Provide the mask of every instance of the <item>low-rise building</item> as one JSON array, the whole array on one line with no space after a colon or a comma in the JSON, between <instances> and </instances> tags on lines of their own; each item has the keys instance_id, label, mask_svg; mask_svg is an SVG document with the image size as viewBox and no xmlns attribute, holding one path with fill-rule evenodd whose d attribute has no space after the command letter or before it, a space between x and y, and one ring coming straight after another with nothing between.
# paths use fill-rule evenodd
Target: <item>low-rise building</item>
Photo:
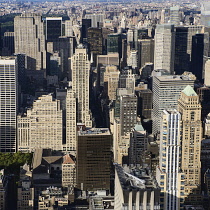
<instances>
[{"instance_id":1,"label":"low-rise building","mask_svg":"<svg viewBox=\"0 0 210 210\"><path fill-rule=\"evenodd\" d=\"M30 166L26 164L21 168L20 173L20 179L18 183L17 194L17 209L20 210L33 210L34 208L34 189L32 185L32 173L30 170Z\"/></svg>"}]
</instances>

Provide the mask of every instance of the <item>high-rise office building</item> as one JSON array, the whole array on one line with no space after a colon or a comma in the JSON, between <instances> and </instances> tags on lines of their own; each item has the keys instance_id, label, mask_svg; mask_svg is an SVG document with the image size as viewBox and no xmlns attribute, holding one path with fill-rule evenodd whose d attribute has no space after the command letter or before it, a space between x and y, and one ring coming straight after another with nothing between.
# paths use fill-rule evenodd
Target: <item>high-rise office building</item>
<instances>
[{"instance_id":1,"label":"high-rise office building","mask_svg":"<svg viewBox=\"0 0 210 210\"><path fill-rule=\"evenodd\" d=\"M73 36L73 20L72 19L70 20L66 20L65 23L65 36L69 37L70 35L70 37Z\"/></svg>"},{"instance_id":2,"label":"high-rise office building","mask_svg":"<svg viewBox=\"0 0 210 210\"><path fill-rule=\"evenodd\" d=\"M203 121L210 112L210 100L209 102L210 95L210 87L208 87L204 86L204 87L197 88L196 93L197 93L199 97L199 101L202 107L201 114L201 120Z\"/></svg>"},{"instance_id":3,"label":"high-rise office building","mask_svg":"<svg viewBox=\"0 0 210 210\"><path fill-rule=\"evenodd\" d=\"M182 153L181 162L181 168L183 173L185 173L185 196L188 196L187 200L191 202L196 202L197 198L200 193L201 175L200 176L201 170L201 164L200 159L201 147L202 133L201 110L201 106L199 102L199 98L198 96L191 86L187 85L181 93L181 97L178 101L178 110L182 116L182 144L181 155ZM196 196L191 198L191 194Z\"/></svg>"},{"instance_id":4,"label":"high-rise office building","mask_svg":"<svg viewBox=\"0 0 210 210\"><path fill-rule=\"evenodd\" d=\"M106 71L104 73L103 77L104 77L102 82L103 82L104 89L104 93L108 95L110 101L111 100L116 100L116 91L118 87L119 83L119 76L120 72L116 66L106 66Z\"/></svg>"},{"instance_id":5,"label":"high-rise office building","mask_svg":"<svg viewBox=\"0 0 210 210\"><path fill-rule=\"evenodd\" d=\"M108 34L107 41L107 53L119 53L119 57L121 60L122 54L122 39L121 34Z\"/></svg>"},{"instance_id":6,"label":"high-rise office building","mask_svg":"<svg viewBox=\"0 0 210 210\"><path fill-rule=\"evenodd\" d=\"M59 36L62 36L62 17L46 17L45 22L46 20L46 39L48 42L52 42L59 38Z\"/></svg>"},{"instance_id":7,"label":"high-rise office building","mask_svg":"<svg viewBox=\"0 0 210 210\"><path fill-rule=\"evenodd\" d=\"M148 34L149 30L148 28L141 28L137 30L139 31L137 32L138 34L138 39L141 39L139 40L144 39L149 39L150 37L149 36L149 32Z\"/></svg>"},{"instance_id":8,"label":"high-rise office building","mask_svg":"<svg viewBox=\"0 0 210 210\"><path fill-rule=\"evenodd\" d=\"M134 126L136 124L137 114L137 97L133 95L121 95L120 100L120 118L121 130L121 134L122 136L127 134L127 133L131 132L131 130Z\"/></svg>"},{"instance_id":9,"label":"high-rise office building","mask_svg":"<svg viewBox=\"0 0 210 210\"><path fill-rule=\"evenodd\" d=\"M136 86L135 91L138 98L138 101L137 114L141 116L141 118L146 119L151 119L152 107L152 98L153 94L151 90L147 88L137 88Z\"/></svg>"},{"instance_id":10,"label":"high-rise office building","mask_svg":"<svg viewBox=\"0 0 210 210\"><path fill-rule=\"evenodd\" d=\"M210 85L210 59L209 59L205 62L204 66L205 64L204 73L204 84L209 87Z\"/></svg>"},{"instance_id":11,"label":"high-rise office building","mask_svg":"<svg viewBox=\"0 0 210 210\"><path fill-rule=\"evenodd\" d=\"M128 152L129 150L129 164L135 164L133 165L140 164L143 160L143 155L145 151L146 153L148 142L147 133L144 129L140 122L137 122L137 123L132 130L130 138L130 146Z\"/></svg>"},{"instance_id":12,"label":"high-rise office building","mask_svg":"<svg viewBox=\"0 0 210 210\"><path fill-rule=\"evenodd\" d=\"M72 153L76 151L77 131L76 124L77 121L76 116L76 100L75 93L70 89L67 90L66 101L66 140L65 144L63 148L64 151L71 151Z\"/></svg>"},{"instance_id":13,"label":"high-rise office building","mask_svg":"<svg viewBox=\"0 0 210 210\"><path fill-rule=\"evenodd\" d=\"M128 45L132 48L130 49L135 49L137 50L138 33L138 29L134 28L130 28L129 30L128 28L127 37L127 41Z\"/></svg>"},{"instance_id":14,"label":"high-rise office building","mask_svg":"<svg viewBox=\"0 0 210 210\"><path fill-rule=\"evenodd\" d=\"M74 37L60 36L60 37L56 39L52 42L48 42L47 46L48 52L49 53L52 55L55 53L59 53L58 54L60 60L59 65L59 70L58 74L55 70L55 62L51 62L49 66L50 69L48 73L50 75L55 75L56 72L61 79L68 77L69 80L71 80L70 62L69 58L72 56L75 51L76 41Z\"/></svg>"},{"instance_id":15,"label":"high-rise office building","mask_svg":"<svg viewBox=\"0 0 210 210\"><path fill-rule=\"evenodd\" d=\"M149 62L150 63L154 63L154 39L138 39L138 67L141 68L147 63Z\"/></svg>"},{"instance_id":16,"label":"high-rise office building","mask_svg":"<svg viewBox=\"0 0 210 210\"><path fill-rule=\"evenodd\" d=\"M161 25L157 25L155 35L155 42L154 61L154 69L164 69L173 74L174 70L174 63L175 43L175 37L174 26L169 24L165 24Z\"/></svg>"},{"instance_id":17,"label":"high-rise office building","mask_svg":"<svg viewBox=\"0 0 210 210\"><path fill-rule=\"evenodd\" d=\"M179 8L178 6L173 6L175 7L170 7L170 24L176 25L175 26L180 24Z\"/></svg>"},{"instance_id":18,"label":"high-rise office building","mask_svg":"<svg viewBox=\"0 0 210 210\"><path fill-rule=\"evenodd\" d=\"M164 24L165 22L165 9L162 9L161 11L160 20L160 24Z\"/></svg>"},{"instance_id":19,"label":"high-rise office building","mask_svg":"<svg viewBox=\"0 0 210 210\"><path fill-rule=\"evenodd\" d=\"M131 50L128 55L127 60L127 65L131 67L133 68L131 69L134 69L138 67L138 51L134 50Z\"/></svg>"},{"instance_id":20,"label":"high-rise office building","mask_svg":"<svg viewBox=\"0 0 210 210\"><path fill-rule=\"evenodd\" d=\"M207 0L206 2L202 2L201 5L201 24L208 27L210 26L210 4Z\"/></svg>"},{"instance_id":21,"label":"high-rise office building","mask_svg":"<svg viewBox=\"0 0 210 210\"><path fill-rule=\"evenodd\" d=\"M123 68L125 69L121 70L119 83L119 87L121 88L125 88L129 89L133 92L134 92L135 84L135 76L136 75L132 74L132 69L127 68Z\"/></svg>"},{"instance_id":22,"label":"high-rise office building","mask_svg":"<svg viewBox=\"0 0 210 210\"><path fill-rule=\"evenodd\" d=\"M2 55L5 56L9 56L13 55L14 51L14 32L6 32L4 33L3 42Z\"/></svg>"},{"instance_id":23,"label":"high-rise office building","mask_svg":"<svg viewBox=\"0 0 210 210\"><path fill-rule=\"evenodd\" d=\"M23 14L21 16L17 16L14 18L14 22L15 44L15 53L18 54L26 54L27 58L27 69L30 70L45 70L46 68L46 48L45 44L44 25L41 16L40 16L33 14Z\"/></svg>"},{"instance_id":24,"label":"high-rise office building","mask_svg":"<svg viewBox=\"0 0 210 210\"><path fill-rule=\"evenodd\" d=\"M98 55L102 55L103 51L103 39L102 28L88 28L88 38L89 52L91 54L93 61L94 66L96 66L97 56Z\"/></svg>"},{"instance_id":25,"label":"high-rise office building","mask_svg":"<svg viewBox=\"0 0 210 210\"><path fill-rule=\"evenodd\" d=\"M203 74L203 65L204 41L204 34L197 34L192 36L192 43L191 60L191 66L190 70L196 77L199 81L202 81L204 75Z\"/></svg>"},{"instance_id":26,"label":"high-rise office building","mask_svg":"<svg viewBox=\"0 0 210 210\"><path fill-rule=\"evenodd\" d=\"M156 178L161 189L161 209L166 210L178 210L183 209L183 200L185 192L184 189L184 173L181 173L180 167L181 151L181 130L182 124L181 117L180 113L176 110L163 110L161 118L160 135L160 156L159 165L157 168Z\"/></svg>"},{"instance_id":27,"label":"high-rise office building","mask_svg":"<svg viewBox=\"0 0 210 210\"><path fill-rule=\"evenodd\" d=\"M91 19L91 27L103 27L104 18L104 14L86 14L85 18L87 19Z\"/></svg>"},{"instance_id":28,"label":"high-rise office building","mask_svg":"<svg viewBox=\"0 0 210 210\"><path fill-rule=\"evenodd\" d=\"M17 98L18 94L18 81L17 62L15 57L0 57L0 152L16 152L16 128L17 130L16 122L16 118L18 106L17 104L18 102Z\"/></svg>"},{"instance_id":29,"label":"high-rise office building","mask_svg":"<svg viewBox=\"0 0 210 210\"><path fill-rule=\"evenodd\" d=\"M93 128L95 129L83 130L78 131L77 152L77 171L80 173L77 173L77 188L84 190L98 190L96 189L109 190L110 188L110 173L111 167L112 151L111 153L112 147L112 135L108 128Z\"/></svg>"},{"instance_id":30,"label":"high-rise office building","mask_svg":"<svg viewBox=\"0 0 210 210\"><path fill-rule=\"evenodd\" d=\"M203 29L203 26L201 25L192 25L188 26L184 26L188 28L188 32L187 45L187 52L190 57L191 60L192 45L192 36L196 35L197 34L202 33Z\"/></svg>"},{"instance_id":31,"label":"high-rise office building","mask_svg":"<svg viewBox=\"0 0 210 210\"><path fill-rule=\"evenodd\" d=\"M187 52L188 36L188 27L179 26L181 27L175 27L175 51L174 70L177 75L183 74L185 71L189 71L190 60L190 56Z\"/></svg>"},{"instance_id":32,"label":"high-rise office building","mask_svg":"<svg viewBox=\"0 0 210 210\"><path fill-rule=\"evenodd\" d=\"M154 135L155 134L160 131L160 120L161 114L164 109L172 108L177 109L177 101L179 98L182 90L188 85L189 85L194 88L194 78L187 75L179 75L174 76L170 75L166 75L164 76L153 76L153 109L152 113L153 127L152 126Z\"/></svg>"},{"instance_id":33,"label":"high-rise office building","mask_svg":"<svg viewBox=\"0 0 210 210\"><path fill-rule=\"evenodd\" d=\"M204 83L206 86L210 86L208 85L209 83L209 73L210 57L210 35L209 37L210 32L210 28L208 27L204 27L204 31L201 32L204 32L204 38L203 43L204 41L203 57L203 69Z\"/></svg>"},{"instance_id":34,"label":"high-rise office building","mask_svg":"<svg viewBox=\"0 0 210 210\"><path fill-rule=\"evenodd\" d=\"M86 41L87 43L88 32L88 28L92 27L91 26L91 19L82 19L82 33L81 34L82 38L82 42Z\"/></svg>"},{"instance_id":35,"label":"high-rise office building","mask_svg":"<svg viewBox=\"0 0 210 210\"><path fill-rule=\"evenodd\" d=\"M79 122L83 123L88 127L92 127L92 123L90 118L89 103L89 88L90 68L90 62L88 59L87 50L81 45L79 45L71 59L72 80L72 90L75 94L76 99L77 97L77 122Z\"/></svg>"},{"instance_id":36,"label":"high-rise office building","mask_svg":"<svg viewBox=\"0 0 210 210\"><path fill-rule=\"evenodd\" d=\"M54 150L62 150L63 127L62 122L62 111L60 108L60 101L53 99L52 95L43 95L36 100L33 104L33 108L27 110L27 114L22 116L18 116L18 150L25 152L33 151L37 148L50 148Z\"/></svg>"}]
</instances>

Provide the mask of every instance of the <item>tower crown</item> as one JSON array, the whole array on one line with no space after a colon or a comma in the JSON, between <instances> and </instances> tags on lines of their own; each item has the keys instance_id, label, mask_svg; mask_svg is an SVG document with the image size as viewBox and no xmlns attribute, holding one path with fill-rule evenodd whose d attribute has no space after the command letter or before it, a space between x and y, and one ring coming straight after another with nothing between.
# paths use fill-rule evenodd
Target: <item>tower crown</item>
<instances>
[{"instance_id":1,"label":"tower crown","mask_svg":"<svg viewBox=\"0 0 210 210\"><path fill-rule=\"evenodd\" d=\"M182 92L187 96L197 96L197 94L196 93L190 85L189 86L188 84Z\"/></svg>"}]
</instances>

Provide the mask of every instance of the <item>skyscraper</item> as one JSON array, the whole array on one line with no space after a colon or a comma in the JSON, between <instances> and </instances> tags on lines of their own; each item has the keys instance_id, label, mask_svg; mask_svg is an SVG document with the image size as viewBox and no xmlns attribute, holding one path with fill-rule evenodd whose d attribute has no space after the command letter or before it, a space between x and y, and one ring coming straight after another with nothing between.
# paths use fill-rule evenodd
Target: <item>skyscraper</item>
<instances>
[{"instance_id":1,"label":"skyscraper","mask_svg":"<svg viewBox=\"0 0 210 210\"><path fill-rule=\"evenodd\" d=\"M188 26L184 26L188 28L188 32L187 43L187 52L191 59L192 45L192 36L198 34L198 33L202 33L203 29L203 26L201 25L192 25Z\"/></svg>"},{"instance_id":2,"label":"skyscraper","mask_svg":"<svg viewBox=\"0 0 210 210\"><path fill-rule=\"evenodd\" d=\"M103 51L103 39L102 28L88 28L88 39L89 51L93 57L92 59L93 59L94 66L96 66L97 56L98 55L102 55Z\"/></svg>"},{"instance_id":3,"label":"skyscraper","mask_svg":"<svg viewBox=\"0 0 210 210\"><path fill-rule=\"evenodd\" d=\"M207 2L202 2L201 5L201 24L208 27L210 26L210 4L207 0Z\"/></svg>"},{"instance_id":4,"label":"skyscraper","mask_svg":"<svg viewBox=\"0 0 210 210\"><path fill-rule=\"evenodd\" d=\"M157 167L157 171L156 178L161 189L161 209L168 210L180 210L183 205L184 191L184 174L180 171L181 148L181 125L182 127L181 117L180 113L176 110L167 110L169 111L164 110L161 117L160 136L160 153L159 167Z\"/></svg>"},{"instance_id":5,"label":"skyscraper","mask_svg":"<svg viewBox=\"0 0 210 210\"><path fill-rule=\"evenodd\" d=\"M76 100L75 93L70 89L67 90L66 101L66 140L65 145L63 149L64 151L68 151L75 152L76 150L77 133L76 122Z\"/></svg>"},{"instance_id":6,"label":"skyscraper","mask_svg":"<svg viewBox=\"0 0 210 210\"><path fill-rule=\"evenodd\" d=\"M16 16L14 19L15 44L15 53L18 54L26 54L27 56L27 69L30 70L45 70L46 68L46 48L45 44L44 25L41 16L39 16L35 14L23 14L20 16Z\"/></svg>"},{"instance_id":7,"label":"skyscraper","mask_svg":"<svg viewBox=\"0 0 210 210\"><path fill-rule=\"evenodd\" d=\"M104 89L104 93L108 95L110 101L111 100L116 100L116 89L118 88L119 82L119 76L120 72L116 66L113 66L109 65L111 66L106 66L106 69L103 75L103 81L99 81L103 83Z\"/></svg>"},{"instance_id":8,"label":"skyscraper","mask_svg":"<svg viewBox=\"0 0 210 210\"><path fill-rule=\"evenodd\" d=\"M148 62L154 63L154 39L138 39L138 67L141 68Z\"/></svg>"},{"instance_id":9,"label":"skyscraper","mask_svg":"<svg viewBox=\"0 0 210 210\"><path fill-rule=\"evenodd\" d=\"M50 42L52 42L59 38L59 36L62 36L62 17L46 17L46 40Z\"/></svg>"},{"instance_id":10,"label":"skyscraper","mask_svg":"<svg viewBox=\"0 0 210 210\"><path fill-rule=\"evenodd\" d=\"M0 152L16 152L16 131L17 127L16 126L17 104L18 82L17 67L16 62L17 62L15 57L0 57Z\"/></svg>"},{"instance_id":11,"label":"skyscraper","mask_svg":"<svg viewBox=\"0 0 210 210\"><path fill-rule=\"evenodd\" d=\"M203 65L204 41L204 34L197 34L192 36L192 44L191 61L191 66L190 70L196 77L199 81L202 81L203 77Z\"/></svg>"},{"instance_id":12,"label":"skyscraper","mask_svg":"<svg viewBox=\"0 0 210 210\"><path fill-rule=\"evenodd\" d=\"M100 27L100 25L101 23L103 27L104 18L104 14L86 14L86 19L91 19L91 27Z\"/></svg>"},{"instance_id":13,"label":"skyscraper","mask_svg":"<svg viewBox=\"0 0 210 210\"><path fill-rule=\"evenodd\" d=\"M91 26L91 19L82 19L82 35L81 33L82 38L82 42L86 41L84 40L87 39L88 35L87 32L88 34L88 28L92 27Z\"/></svg>"},{"instance_id":14,"label":"skyscraper","mask_svg":"<svg viewBox=\"0 0 210 210\"><path fill-rule=\"evenodd\" d=\"M49 53L56 55L53 53L58 53L60 61L59 64L60 64L59 66L60 72L57 73L61 79L68 77L69 80L71 80L70 63L69 58L74 55L73 54L75 50L76 41L74 37L60 36L60 37L56 39L52 42L48 42L47 48ZM53 63L50 63L50 70L49 74L52 75L53 75L53 71L56 72L54 69L55 69L55 62L51 62Z\"/></svg>"},{"instance_id":15,"label":"skyscraper","mask_svg":"<svg viewBox=\"0 0 210 210\"><path fill-rule=\"evenodd\" d=\"M137 112L137 97L133 95L121 95L120 100L120 118L121 130L121 134L122 136L127 134L127 133L131 132L131 130L134 126L136 124Z\"/></svg>"},{"instance_id":16,"label":"skyscraper","mask_svg":"<svg viewBox=\"0 0 210 210\"><path fill-rule=\"evenodd\" d=\"M179 26L181 27L176 27L175 36L175 51L174 70L177 75L184 73L184 71L188 71L189 70L190 60L190 56L187 52L188 44L188 27L184 27ZM192 37L191 38L192 40Z\"/></svg>"},{"instance_id":17,"label":"skyscraper","mask_svg":"<svg viewBox=\"0 0 210 210\"><path fill-rule=\"evenodd\" d=\"M209 87L210 85L210 59L208 59L205 63L204 79L204 84Z\"/></svg>"},{"instance_id":18,"label":"skyscraper","mask_svg":"<svg viewBox=\"0 0 210 210\"><path fill-rule=\"evenodd\" d=\"M147 149L148 142L147 133L144 129L140 122L137 122L137 123L132 130L130 138L129 156L129 164L135 164L133 165L139 164L142 160L144 153Z\"/></svg>"},{"instance_id":19,"label":"skyscraper","mask_svg":"<svg viewBox=\"0 0 210 210\"><path fill-rule=\"evenodd\" d=\"M181 24L180 23L179 11L179 7L177 6L173 6L175 7L170 7L170 24L177 25Z\"/></svg>"},{"instance_id":20,"label":"skyscraper","mask_svg":"<svg viewBox=\"0 0 210 210\"><path fill-rule=\"evenodd\" d=\"M161 112L165 109L172 108L177 109L177 100L179 99L181 92L187 85L194 86L194 79L189 76L185 75L179 75L174 76L170 75L167 75L163 76L153 76L153 108L152 113L153 127L153 133L155 134L160 131L160 122Z\"/></svg>"},{"instance_id":21,"label":"skyscraper","mask_svg":"<svg viewBox=\"0 0 210 210\"><path fill-rule=\"evenodd\" d=\"M107 53L119 53L119 57L121 60L122 54L122 39L121 34L108 34L107 41Z\"/></svg>"},{"instance_id":22,"label":"skyscraper","mask_svg":"<svg viewBox=\"0 0 210 210\"><path fill-rule=\"evenodd\" d=\"M181 168L185 175L185 194L190 201L190 193L197 194L191 201L196 201L195 197L200 194L200 190L201 176L200 177L201 169L200 155L201 151L202 130L201 113L201 106L199 102L199 98L198 96L191 86L188 85L181 93L181 97L178 101L178 110L182 116L182 148L181 155L182 153L181 162Z\"/></svg>"},{"instance_id":23,"label":"skyscraper","mask_svg":"<svg viewBox=\"0 0 210 210\"><path fill-rule=\"evenodd\" d=\"M169 73L173 74L174 70L174 66L175 40L174 26L169 24L164 24L162 25L157 25L156 29L155 38L154 65L154 69L164 69L168 71Z\"/></svg>"},{"instance_id":24,"label":"skyscraper","mask_svg":"<svg viewBox=\"0 0 210 210\"><path fill-rule=\"evenodd\" d=\"M206 117L210 112L210 100L209 102L210 94L210 87L203 86L205 87L201 87L197 88L196 93L197 93L199 97L199 101L202 107L201 114L201 119L203 122Z\"/></svg>"},{"instance_id":25,"label":"skyscraper","mask_svg":"<svg viewBox=\"0 0 210 210\"><path fill-rule=\"evenodd\" d=\"M81 45L79 45L71 59L72 79L72 90L75 94L75 96L77 99L77 122L79 122L84 123L87 127L91 127L92 123L90 118L89 107L89 87L90 67L90 62L88 59L87 50Z\"/></svg>"},{"instance_id":26,"label":"skyscraper","mask_svg":"<svg viewBox=\"0 0 210 210\"><path fill-rule=\"evenodd\" d=\"M111 163L112 151L111 153L112 145L112 135L108 128L97 128L91 129L82 131L82 130L78 131L77 154L77 159L76 157L77 163L77 188L84 190L95 190L99 189L108 190L110 189L110 175Z\"/></svg>"},{"instance_id":27,"label":"skyscraper","mask_svg":"<svg viewBox=\"0 0 210 210\"><path fill-rule=\"evenodd\" d=\"M136 87L135 91L138 98L138 101L137 114L141 116L141 118L146 119L151 119L152 107L152 95L153 95L151 90L146 88L141 88L137 89Z\"/></svg>"},{"instance_id":28,"label":"skyscraper","mask_svg":"<svg viewBox=\"0 0 210 210\"><path fill-rule=\"evenodd\" d=\"M65 36L70 37L68 36L73 36L73 20L72 19L70 20L66 20L65 23Z\"/></svg>"},{"instance_id":29,"label":"skyscraper","mask_svg":"<svg viewBox=\"0 0 210 210\"><path fill-rule=\"evenodd\" d=\"M6 32L4 33L3 42L2 55L7 56L11 56L14 52L14 32Z\"/></svg>"}]
</instances>

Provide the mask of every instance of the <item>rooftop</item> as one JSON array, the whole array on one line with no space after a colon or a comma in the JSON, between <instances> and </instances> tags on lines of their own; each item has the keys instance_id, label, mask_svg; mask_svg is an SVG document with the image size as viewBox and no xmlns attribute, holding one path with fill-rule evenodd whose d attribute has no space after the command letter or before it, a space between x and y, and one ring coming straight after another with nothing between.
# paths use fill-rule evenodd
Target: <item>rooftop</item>
<instances>
[{"instance_id":1,"label":"rooftop","mask_svg":"<svg viewBox=\"0 0 210 210\"><path fill-rule=\"evenodd\" d=\"M82 130L78 131L78 135L80 136L85 135L111 135L111 134L108 128L90 128L92 129Z\"/></svg>"},{"instance_id":2,"label":"rooftop","mask_svg":"<svg viewBox=\"0 0 210 210\"><path fill-rule=\"evenodd\" d=\"M75 164L75 163L72 157L68 154L64 156L63 159L63 164Z\"/></svg>"},{"instance_id":3,"label":"rooftop","mask_svg":"<svg viewBox=\"0 0 210 210\"><path fill-rule=\"evenodd\" d=\"M189 85L188 84L182 92L186 95L189 96L197 96L197 95L193 88Z\"/></svg>"},{"instance_id":4,"label":"rooftop","mask_svg":"<svg viewBox=\"0 0 210 210\"><path fill-rule=\"evenodd\" d=\"M137 131L145 131L143 127L143 126L139 123L135 125L134 129Z\"/></svg>"},{"instance_id":5,"label":"rooftop","mask_svg":"<svg viewBox=\"0 0 210 210\"><path fill-rule=\"evenodd\" d=\"M150 189L159 188L159 187L156 180L152 177L150 171L147 169L146 168L128 167L127 166L123 167L121 165L117 164L115 166L116 171L120 180L121 185L124 190L137 189Z\"/></svg>"},{"instance_id":6,"label":"rooftop","mask_svg":"<svg viewBox=\"0 0 210 210\"><path fill-rule=\"evenodd\" d=\"M191 77L190 77L186 75L165 75L161 76L155 76L161 81L181 81L192 80Z\"/></svg>"}]
</instances>

